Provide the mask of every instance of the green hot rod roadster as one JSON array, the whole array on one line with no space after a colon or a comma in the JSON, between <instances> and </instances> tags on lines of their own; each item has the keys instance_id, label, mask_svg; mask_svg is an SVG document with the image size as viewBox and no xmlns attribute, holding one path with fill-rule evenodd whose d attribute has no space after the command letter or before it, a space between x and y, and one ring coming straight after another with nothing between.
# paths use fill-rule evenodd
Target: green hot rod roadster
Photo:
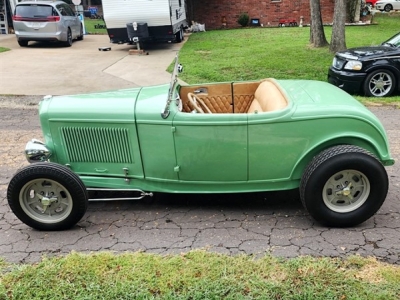
<instances>
[{"instance_id":1,"label":"green hot rod roadster","mask_svg":"<svg viewBox=\"0 0 400 300\"><path fill-rule=\"evenodd\" d=\"M51 97L46 95L40 104L40 120L45 142L33 140L26 145L25 153L31 164L18 171L10 181L7 193L8 202L13 212L23 223L40 230L62 230L74 226L86 212L91 191L121 191L134 193L136 199L157 193L235 193L299 189L302 203L311 216L324 225L341 227L357 225L374 215L384 202L388 189L388 177L384 167L393 164L385 131L378 119L354 98L329 83L303 80L282 80L268 79L255 81L186 85L178 82L177 75L180 66L177 60L170 84L89 94Z\"/></svg>"}]
</instances>

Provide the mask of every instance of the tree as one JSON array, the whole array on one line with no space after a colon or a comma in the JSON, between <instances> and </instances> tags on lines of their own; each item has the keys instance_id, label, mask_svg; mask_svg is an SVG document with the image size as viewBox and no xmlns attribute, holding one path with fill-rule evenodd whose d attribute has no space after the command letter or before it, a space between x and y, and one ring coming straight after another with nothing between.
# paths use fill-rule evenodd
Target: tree
<instances>
[{"instance_id":1,"label":"tree","mask_svg":"<svg viewBox=\"0 0 400 300\"><path fill-rule=\"evenodd\" d=\"M310 0L311 25L310 28L310 43L315 47L323 47L328 45L328 43L326 39L323 26L320 5L320 0Z\"/></svg>"},{"instance_id":2,"label":"tree","mask_svg":"<svg viewBox=\"0 0 400 300\"><path fill-rule=\"evenodd\" d=\"M332 33L330 47L330 51L333 52L341 51L346 49L345 32L346 10L346 0L335 0L334 14L333 21Z\"/></svg>"}]
</instances>

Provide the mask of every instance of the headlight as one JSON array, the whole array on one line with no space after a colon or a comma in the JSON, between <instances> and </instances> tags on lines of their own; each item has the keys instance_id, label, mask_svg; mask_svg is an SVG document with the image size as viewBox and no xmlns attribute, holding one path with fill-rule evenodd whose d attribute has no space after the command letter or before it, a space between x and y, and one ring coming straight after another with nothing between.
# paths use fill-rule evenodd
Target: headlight
<instances>
[{"instance_id":1,"label":"headlight","mask_svg":"<svg viewBox=\"0 0 400 300\"><path fill-rule=\"evenodd\" d=\"M344 68L344 69L349 70L353 70L357 71L362 69L362 63L359 61L357 61L351 60L347 62Z\"/></svg>"},{"instance_id":2,"label":"headlight","mask_svg":"<svg viewBox=\"0 0 400 300\"><path fill-rule=\"evenodd\" d=\"M44 143L35 139L33 139L27 143L25 150L25 154L27 159L29 163L42 162L47 161L51 155L51 153L47 148Z\"/></svg>"}]
</instances>

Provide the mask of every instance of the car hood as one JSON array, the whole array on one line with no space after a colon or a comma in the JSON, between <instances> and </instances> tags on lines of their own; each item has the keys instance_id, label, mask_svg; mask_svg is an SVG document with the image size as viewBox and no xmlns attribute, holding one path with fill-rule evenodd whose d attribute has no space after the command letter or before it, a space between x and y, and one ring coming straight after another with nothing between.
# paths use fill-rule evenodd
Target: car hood
<instances>
[{"instance_id":1,"label":"car hood","mask_svg":"<svg viewBox=\"0 0 400 300\"><path fill-rule=\"evenodd\" d=\"M339 52L335 55L340 56L349 59L361 59L359 60L374 58L390 56L395 55L399 55L400 53L400 49L395 47L385 46L372 46L368 47L361 47L348 49L344 51Z\"/></svg>"},{"instance_id":2,"label":"car hood","mask_svg":"<svg viewBox=\"0 0 400 300\"><path fill-rule=\"evenodd\" d=\"M41 101L39 112L42 121L51 120L69 120L90 122L92 121L115 122L120 123L124 121L131 122L135 120L146 118L146 119L155 118L159 118L162 111L167 101L168 89L168 85L160 85L160 86L126 89L105 92L84 94L61 96L47 96Z\"/></svg>"},{"instance_id":3,"label":"car hood","mask_svg":"<svg viewBox=\"0 0 400 300\"><path fill-rule=\"evenodd\" d=\"M112 120L116 119L120 120L133 120L134 116L135 106L137 98L142 88L133 88L106 92L74 95L60 96L47 96L41 101L39 110L41 120L43 121L52 119L53 120L69 119L72 120L84 120L88 121L93 120Z\"/></svg>"}]
</instances>

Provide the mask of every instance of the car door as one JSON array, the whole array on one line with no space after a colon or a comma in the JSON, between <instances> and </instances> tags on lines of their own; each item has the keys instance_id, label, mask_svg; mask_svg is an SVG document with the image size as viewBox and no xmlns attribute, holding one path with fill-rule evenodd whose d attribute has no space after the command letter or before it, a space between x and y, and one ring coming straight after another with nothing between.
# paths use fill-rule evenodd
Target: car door
<instances>
[{"instance_id":1,"label":"car door","mask_svg":"<svg viewBox=\"0 0 400 300\"><path fill-rule=\"evenodd\" d=\"M237 181L246 181L248 177L247 141L248 137L247 130L247 114L242 114L224 113L204 114L196 113L178 112L175 116L173 122L173 129L177 164L175 170L178 174L179 180L186 181L206 181L210 182Z\"/></svg>"},{"instance_id":2,"label":"car door","mask_svg":"<svg viewBox=\"0 0 400 300\"><path fill-rule=\"evenodd\" d=\"M396 10L400 10L400 0L397 0L391 4L393 4L393 9Z\"/></svg>"},{"instance_id":3,"label":"car door","mask_svg":"<svg viewBox=\"0 0 400 300\"><path fill-rule=\"evenodd\" d=\"M65 31L68 28L72 29L71 30L72 36L73 38L77 36L78 34L78 25L77 21L78 19L77 17L70 7L66 4L58 4L56 9L60 12L63 26Z\"/></svg>"},{"instance_id":4,"label":"car door","mask_svg":"<svg viewBox=\"0 0 400 300\"><path fill-rule=\"evenodd\" d=\"M72 10L70 6L66 5L66 8L67 14L71 21L71 26L73 33L73 37L76 37L80 35L80 27L81 23L78 15Z\"/></svg>"}]
</instances>

